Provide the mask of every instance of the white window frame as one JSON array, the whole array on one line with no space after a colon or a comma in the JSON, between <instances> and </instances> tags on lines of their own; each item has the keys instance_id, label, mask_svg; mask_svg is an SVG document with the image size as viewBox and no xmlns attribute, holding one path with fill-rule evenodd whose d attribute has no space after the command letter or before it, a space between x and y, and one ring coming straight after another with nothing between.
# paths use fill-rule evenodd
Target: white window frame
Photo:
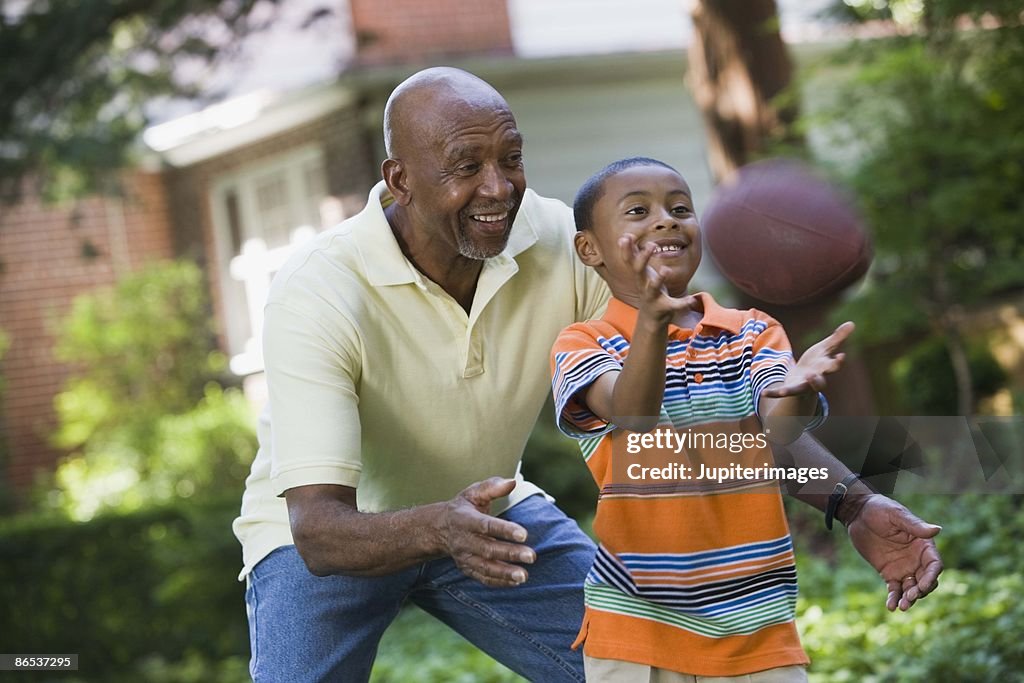
<instances>
[{"instance_id":1,"label":"white window frame","mask_svg":"<svg viewBox=\"0 0 1024 683\"><path fill-rule=\"evenodd\" d=\"M221 295L221 325L232 372L241 377L263 371L263 363L261 346L263 310L272 277L297 247L324 228L319 212L310 206L304 186L304 171L311 164L318 164L325 174L322 200L327 198L325 157L318 145L308 145L243 167L213 179L209 193L212 216L218 278L217 286ZM256 191L258 181L269 174L284 172L295 224L289 232L288 243L270 248L259 233L258 206ZM241 249L236 253L232 245L231 224L226 205L227 196L233 191L237 193Z\"/></svg>"}]
</instances>

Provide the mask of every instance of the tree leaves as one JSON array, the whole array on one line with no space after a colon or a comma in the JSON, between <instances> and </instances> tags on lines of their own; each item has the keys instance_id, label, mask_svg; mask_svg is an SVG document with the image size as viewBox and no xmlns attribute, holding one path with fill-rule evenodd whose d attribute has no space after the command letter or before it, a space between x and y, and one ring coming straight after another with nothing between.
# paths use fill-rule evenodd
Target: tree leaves
<instances>
[{"instance_id":1,"label":"tree leaves","mask_svg":"<svg viewBox=\"0 0 1024 683\"><path fill-rule=\"evenodd\" d=\"M143 105L156 96L194 95L197 89L195 64L210 63L231 50L243 36L266 25L273 12L257 18L255 8L273 8L279 0L57 0L45 3L0 3L4 20L0 25L0 104L0 197L16 200L26 175L37 175L52 200L109 189L111 174L131 160L135 140L147 123Z\"/></svg>"},{"instance_id":2,"label":"tree leaves","mask_svg":"<svg viewBox=\"0 0 1024 683\"><path fill-rule=\"evenodd\" d=\"M1019 9L994 0L928 0L922 3L915 34L892 39L859 43L843 53L845 69L857 68L852 77L839 87L832 106L815 118L829 133L845 162L845 177L860 199L873 233L876 257L865 288L836 318L858 320L861 343L904 342L908 353L940 336L957 362L958 413L973 410L972 384L964 339L973 333L966 322L969 312L1001 295L1024 288L1024 68L1024 30ZM984 18L990 28L977 29L963 23L964 17ZM895 11L896 2L882 3Z\"/></svg>"}]
</instances>

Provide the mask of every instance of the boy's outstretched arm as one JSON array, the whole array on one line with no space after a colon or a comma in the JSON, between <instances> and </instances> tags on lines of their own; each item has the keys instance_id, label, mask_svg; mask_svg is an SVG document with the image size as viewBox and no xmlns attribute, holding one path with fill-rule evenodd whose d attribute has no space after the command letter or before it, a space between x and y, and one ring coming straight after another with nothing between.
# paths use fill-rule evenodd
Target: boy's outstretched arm
<instances>
[{"instance_id":1,"label":"boy's outstretched arm","mask_svg":"<svg viewBox=\"0 0 1024 683\"><path fill-rule=\"evenodd\" d=\"M806 350L799 360L787 373L784 380L765 389L760 396L758 410L770 440L774 443L790 443L803 433L806 419L814 416L817 409L818 393L826 387L826 375L838 371L845 357L840 350L845 341L855 329L854 323L846 321L828 336Z\"/></svg>"},{"instance_id":2,"label":"boy's outstretched arm","mask_svg":"<svg viewBox=\"0 0 1024 683\"><path fill-rule=\"evenodd\" d=\"M846 527L854 547L879 572L888 589L886 605L889 610L908 610L915 602L935 589L943 566L933 539L942 528L922 521L901 504L885 496L872 492L863 482L854 481L834 512L836 516ZM825 468L828 472L828 491L851 475L851 471L815 439L804 431L803 419L815 413L818 392L826 386L825 376L839 369L844 357L840 347L854 329L853 322L845 322L830 335L807 350L782 382L771 386L762 392L759 410L771 439L776 462L802 467ZM819 490L813 493L793 492L796 497L824 512L830 493Z\"/></svg>"},{"instance_id":3,"label":"boy's outstretched arm","mask_svg":"<svg viewBox=\"0 0 1024 683\"><path fill-rule=\"evenodd\" d=\"M668 325L677 316L685 313L694 307L697 298L690 296L676 298L668 295L663 283L663 277L650 266L649 262L656 248L652 243L641 249L637 247L635 237L628 235L619 240L618 247L634 271L638 295L638 316L628 354L621 371L604 373L584 391L581 397L592 412L619 427L636 432L648 432L658 424L665 387L665 361L667 349Z\"/></svg>"},{"instance_id":4,"label":"boy's outstretched arm","mask_svg":"<svg viewBox=\"0 0 1024 683\"><path fill-rule=\"evenodd\" d=\"M904 611L936 588L943 565L933 538L941 531L941 527L923 521L901 504L883 495L872 492L863 482L854 481L836 509L835 517L846 526L852 543L857 550L875 569L885 582L888 590L886 605L891 612L897 608ZM806 467L825 468L829 472L827 491L850 475L850 470L811 435L805 433L786 447L773 445L773 453L778 463ZM829 496L818 485L815 493L790 492L797 498L821 510L825 510Z\"/></svg>"}]
</instances>

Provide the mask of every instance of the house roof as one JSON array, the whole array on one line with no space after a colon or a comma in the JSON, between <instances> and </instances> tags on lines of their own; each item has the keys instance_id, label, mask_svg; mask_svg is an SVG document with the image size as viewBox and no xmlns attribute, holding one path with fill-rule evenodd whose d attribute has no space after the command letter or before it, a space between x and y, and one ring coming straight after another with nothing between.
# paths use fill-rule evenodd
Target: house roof
<instances>
[{"instance_id":1,"label":"house roof","mask_svg":"<svg viewBox=\"0 0 1024 683\"><path fill-rule=\"evenodd\" d=\"M354 97L351 88L335 82L283 93L263 89L225 101L202 110L150 128L144 133L144 140L148 147L159 154L164 162L175 167L188 166L220 155L240 147L315 120L352 102Z\"/></svg>"}]
</instances>

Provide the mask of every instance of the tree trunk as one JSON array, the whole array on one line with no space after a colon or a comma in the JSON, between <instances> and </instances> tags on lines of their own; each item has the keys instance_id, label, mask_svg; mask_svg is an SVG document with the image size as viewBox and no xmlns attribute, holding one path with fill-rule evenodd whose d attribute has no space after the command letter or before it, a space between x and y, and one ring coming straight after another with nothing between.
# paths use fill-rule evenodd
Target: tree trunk
<instances>
[{"instance_id":1,"label":"tree trunk","mask_svg":"<svg viewBox=\"0 0 1024 683\"><path fill-rule=\"evenodd\" d=\"M953 289L946 277L942 263L948 258L944 250L936 250L931 255L932 295L935 301L935 308L931 313L936 333L944 340L950 360L954 376L957 393L957 415L967 416L973 413L975 400L973 388L974 384L969 362L966 343L962 332L965 315L962 307L958 304L953 303Z\"/></svg>"},{"instance_id":2,"label":"tree trunk","mask_svg":"<svg viewBox=\"0 0 1024 683\"><path fill-rule=\"evenodd\" d=\"M707 126L709 163L716 180L721 181L763 149L768 138L790 138L789 124L796 118L796 103L779 110L771 100L790 84L793 66L779 32L779 21L775 0L694 0L691 14L696 31L689 52L689 83Z\"/></svg>"},{"instance_id":3,"label":"tree trunk","mask_svg":"<svg viewBox=\"0 0 1024 683\"><path fill-rule=\"evenodd\" d=\"M781 37L775 0L693 0L691 14L695 30L689 53L688 82L705 121L710 166L716 181L721 182L763 150L769 141L777 140L802 145L803 139L794 133L791 125L799 112L796 97L781 109L773 100L791 84L793 65ZM867 366L860 354L848 354L843 371L830 377L827 392L834 413L842 415L872 415L876 411ZM807 333L822 327L827 313L836 303L835 299L805 306L784 308L741 296L742 307L752 306L766 311L784 324L798 356L804 350ZM822 432L824 443L835 451L843 435L837 432L830 438L826 432Z\"/></svg>"},{"instance_id":4,"label":"tree trunk","mask_svg":"<svg viewBox=\"0 0 1024 683\"><path fill-rule=\"evenodd\" d=\"M957 389L957 407L958 415L968 416L974 413L974 402L973 379L970 367L966 348L963 337L958 328L952 327L944 334L946 344L953 370Z\"/></svg>"}]
</instances>

